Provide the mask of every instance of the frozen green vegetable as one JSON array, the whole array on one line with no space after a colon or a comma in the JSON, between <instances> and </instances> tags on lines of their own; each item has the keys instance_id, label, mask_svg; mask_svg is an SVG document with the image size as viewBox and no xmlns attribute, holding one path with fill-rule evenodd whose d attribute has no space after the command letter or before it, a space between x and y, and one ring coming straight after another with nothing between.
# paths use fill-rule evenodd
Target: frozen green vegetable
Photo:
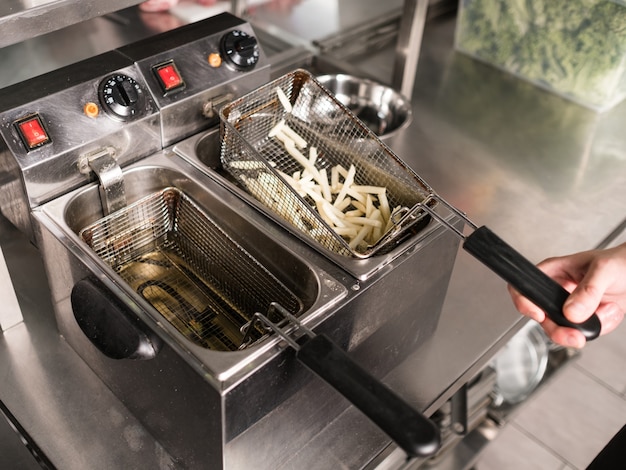
<instances>
[{"instance_id":1,"label":"frozen green vegetable","mask_svg":"<svg viewBox=\"0 0 626 470\"><path fill-rule=\"evenodd\" d=\"M626 91L626 84L623 77L626 64L626 6L607 0L462 0L458 21L456 44L459 50L539 84L599 108Z\"/></svg>"}]
</instances>

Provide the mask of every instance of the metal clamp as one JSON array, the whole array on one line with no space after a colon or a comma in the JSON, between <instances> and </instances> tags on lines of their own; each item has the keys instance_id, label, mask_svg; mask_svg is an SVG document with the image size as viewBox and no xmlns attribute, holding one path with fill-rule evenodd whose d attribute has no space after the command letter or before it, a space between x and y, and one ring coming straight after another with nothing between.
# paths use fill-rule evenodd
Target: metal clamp
<instances>
[{"instance_id":1,"label":"metal clamp","mask_svg":"<svg viewBox=\"0 0 626 470\"><path fill-rule=\"evenodd\" d=\"M81 173L88 174L93 171L99 179L100 185L99 187L102 207L105 216L125 207L126 203L125 187L122 169L115 158L115 148L108 147L87 155L80 159L78 166Z\"/></svg>"},{"instance_id":2,"label":"metal clamp","mask_svg":"<svg viewBox=\"0 0 626 470\"><path fill-rule=\"evenodd\" d=\"M313 332L301 324L298 319L278 303L272 302L269 307L266 315L259 312L255 313L251 321L246 324L242 329L244 336L240 349L243 349L252 343L250 333L256 326L264 329L268 332L274 332L289 344L296 352L301 348L296 340L304 336L311 338L315 336Z\"/></svg>"},{"instance_id":3,"label":"metal clamp","mask_svg":"<svg viewBox=\"0 0 626 470\"><path fill-rule=\"evenodd\" d=\"M202 111L202 115L206 118L212 119L217 116L220 108L224 105L232 100L234 96L233 93L225 93L227 94L217 96L210 99L203 105Z\"/></svg>"},{"instance_id":4,"label":"metal clamp","mask_svg":"<svg viewBox=\"0 0 626 470\"><path fill-rule=\"evenodd\" d=\"M458 229L447 221L444 216L438 213L436 209L437 206L444 207L448 212L453 214L460 218L463 222L473 230L478 228L476 224L468 218L466 214L449 203L437 194L432 192L420 202L410 209L404 208L400 209L395 215L393 222L397 225L401 224L406 219L413 219L419 217L422 212L426 212L430 215L442 225L453 232L457 236L464 241L467 238L463 231Z\"/></svg>"}]
</instances>

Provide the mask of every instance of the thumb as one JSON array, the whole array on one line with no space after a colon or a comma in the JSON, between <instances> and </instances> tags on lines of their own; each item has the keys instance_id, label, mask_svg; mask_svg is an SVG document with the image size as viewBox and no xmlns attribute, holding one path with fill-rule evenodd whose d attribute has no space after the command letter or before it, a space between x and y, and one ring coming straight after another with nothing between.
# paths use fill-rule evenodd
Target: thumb
<instances>
[{"instance_id":1,"label":"thumb","mask_svg":"<svg viewBox=\"0 0 626 470\"><path fill-rule=\"evenodd\" d=\"M583 322L596 312L602 300L608 285L603 276L589 273L587 277L577 286L564 303L563 310L565 316L571 321L577 323Z\"/></svg>"}]
</instances>

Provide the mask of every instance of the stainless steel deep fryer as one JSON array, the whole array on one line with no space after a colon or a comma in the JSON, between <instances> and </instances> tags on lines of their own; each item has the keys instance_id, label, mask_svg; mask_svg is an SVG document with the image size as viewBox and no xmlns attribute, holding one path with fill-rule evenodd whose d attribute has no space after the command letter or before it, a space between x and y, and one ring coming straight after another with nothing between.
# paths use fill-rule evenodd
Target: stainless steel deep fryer
<instances>
[{"instance_id":1,"label":"stainless steel deep fryer","mask_svg":"<svg viewBox=\"0 0 626 470\"><path fill-rule=\"evenodd\" d=\"M267 312L273 301L297 317L304 310L301 300L222 229L183 192L171 187L154 193L84 228L80 233L81 238L131 286L188 339L203 347L215 350L230 351L240 349L260 339L266 333L263 328L247 328L256 312Z\"/></svg>"},{"instance_id":2,"label":"stainless steel deep fryer","mask_svg":"<svg viewBox=\"0 0 626 470\"><path fill-rule=\"evenodd\" d=\"M222 135L221 158L223 166L243 188L263 203L266 208L286 221L306 237L314 240L330 251L348 256L367 258L388 247L418 221L425 214L414 209L432 192L428 185L403 162L364 124L329 91L325 88L307 71L298 69L254 90L222 108ZM356 170L354 181L360 185L372 185L387 188L386 195L390 208L405 208L394 215L392 225L376 243L352 247L329 226L314 207L313 201L298 194L283 177L303 168L270 133L282 120L307 142L307 146L317 148L316 167L329 173L336 164L348 169L353 164ZM290 104L283 103L277 89L281 89Z\"/></svg>"},{"instance_id":3,"label":"stainless steel deep fryer","mask_svg":"<svg viewBox=\"0 0 626 470\"><path fill-rule=\"evenodd\" d=\"M215 119L203 116L230 96L241 96L269 81L269 63L254 40L251 26L226 14L70 66L13 90L10 109L0 109L0 157L6 172L0 204L25 231L31 232L44 258L59 333L141 424L184 468L292 468L310 465L308 450L318 448L317 437L336 442L340 455L326 445L319 447L320 461L360 469L396 440L408 453L422 455L436 450L438 433L427 420L412 419L423 406L413 371L404 372L403 365L436 329L459 241L434 223L384 255L363 259L334 255L365 266L358 276L281 229L251 205L252 199L228 181L182 159L169 144L194 138L201 128L216 134ZM316 336L295 338L300 351L295 351L274 334L265 338L265 326L255 322L250 348L243 331L254 313L263 313L278 324L265 302L267 296ZM403 391L399 401L375 388L347 393L342 385L363 373L344 374L345 356L362 365L378 384ZM25 116L42 123L50 142L29 150L18 133ZM114 172L122 179L125 205L111 213L107 181ZM164 91L157 70L178 71L185 87ZM242 52L259 61L243 71L234 67L230 53L239 61ZM361 166L389 186L388 171L363 161ZM330 152L346 144L321 135L318 145ZM415 191L401 189L393 191L402 204L413 204ZM207 60L207 51L224 54L222 67L212 67ZM85 100L101 108L96 119L83 112ZM372 144L366 140L359 144L359 159ZM329 383L348 399L329 396ZM281 326L287 334L297 333L292 322ZM361 401L371 396L367 420ZM234 39L241 40L240 48L229 48Z\"/></svg>"}]
</instances>

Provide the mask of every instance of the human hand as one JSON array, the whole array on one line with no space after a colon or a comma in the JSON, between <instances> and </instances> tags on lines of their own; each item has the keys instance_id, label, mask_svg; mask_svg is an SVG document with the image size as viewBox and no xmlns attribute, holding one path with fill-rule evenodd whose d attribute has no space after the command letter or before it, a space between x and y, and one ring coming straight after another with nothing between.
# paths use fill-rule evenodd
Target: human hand
<instances>
[{"instance_id":1,"label":"human hand","mask_svg":"<svg viewBox=\"0 0 626 470\"><path fill-rule=\"evenodd\" d=\"M262 9L266 9L269 11L276 12L289 13L293 8L301 3L301 0L267 0L267 1L254 4L247 7L248 14L254 14L257 10Z\"/></svg>"},{"instance_id":2,"label":"human hand","mask_svg":"<svg viewBox=\"0 0 626 470\"><path fill-rule=\"evenodd\" d=\"M174 6L178 4L179 0L147 0L139 4L139 9L144 12L151 12L149 13L167 11Z\"/></svg>"},{"instance_id":3,"label":"human hand","mask_svg":"<svg viewBox=\"0 0 626 470\"><path fill-rule=\"evenodd\" d=\"M615 329L623 319L626 308L626 243L613 248L602 250L593 250L547 259L538 264L539 268L571 293L563 307L563 314L571 321L577 323L583 322L595 312L598 316L602 326L601 335L607 334ZM570 347L582 348L586 341L584 335L575 329L558 326L548 318L542 310L520 294L512 287L508 286L509 292L515 306L519 312L537 321L555 343Z\"/></svg>"},{"instance_id":4,"label":"human hand","mask_svg":"<svg viewBox=\"0 0 626 470\"><path fill-rule=\"evenodd\" d=\"M147 0L139 4L139 9L144 12L150 12L148 13L159 12L164 12L169 10L175 6L179 4L179 0ZM199 4L203 6L211 6L215 4L219 0L195 0L195 3Z\"/></svg>"}]
</instances>

